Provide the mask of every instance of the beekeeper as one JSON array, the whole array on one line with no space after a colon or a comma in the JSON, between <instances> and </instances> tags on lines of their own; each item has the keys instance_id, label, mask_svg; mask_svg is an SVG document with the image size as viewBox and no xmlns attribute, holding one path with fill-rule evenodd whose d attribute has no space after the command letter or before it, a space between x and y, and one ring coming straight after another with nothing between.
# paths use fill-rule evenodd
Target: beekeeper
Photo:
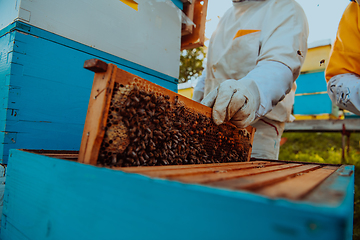
<instances>
[{"instance_id":1,"label":"beekeeper","mask_svg":"<svg viewBox=\"0 0 360 240\"><path fill-rule=\"evenodd\" d=\"M307 52L308 24L305 14L300 5L293 0L233 0L233 5L220 20L218 25L210 40L207 57L206 77L199 78L199 85L204 84L204 88L199 87L195 88L193 100L201 101L205 105L213 108L213 120L217 125L229 120L239 128L243 128L251 125L257 129L255 135L251 157L271 159L278 159L281 136L286 122L292 121L294 117L291 114L296 86L294 82L299 75Z\"/></svg>"},{"instance_id":2,"label":"beekeeper","mask_svg":"<svg viewBox=\"0 0 360 240\"><path fill-rule=\"evenodd\" d=\"M336 39L332 47L331 53L328 65L325 72L325 76L327 83L327 91L329 96L334 104L343 109L349 110L355 114L360 115L360 49L358 44L360 43L360 26L359 21L360 13L360 5L355 1L351 1L345 10L339 24Z\"/></svg>"}]
</instances>

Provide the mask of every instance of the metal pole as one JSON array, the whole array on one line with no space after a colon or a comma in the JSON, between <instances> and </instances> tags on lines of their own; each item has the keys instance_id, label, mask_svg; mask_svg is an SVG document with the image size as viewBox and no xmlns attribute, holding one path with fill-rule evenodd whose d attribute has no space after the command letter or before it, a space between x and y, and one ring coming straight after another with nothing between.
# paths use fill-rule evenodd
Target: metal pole
<instances>
[{"instance_id":1,"label":"metal pole","mask_svg":"<svg viewBox=\"0 0 360 240\"><path fill-rule=\"evenodd\" d=\"M341 162L342 164L346 164L345 151L345 147L347 147L347 156L349 156L350 146L350 134L351 134L350 132L346 130L345 124L342 124L342 133L341 131L342 137L342 158ZM347 136L347 143L345 143L345 136Z\"/></svg>"},{"instance_id":2,"label":"metal pole","mask_svg":"<svg viewBox=\"0 0 360 240\"><path fill-rule=\"evenodd\" d=\"M342 155L341 164L344 164L346 162L345 159L345 136L343 132L341 133L342 135Z\"/></svg>"}]
</instances>

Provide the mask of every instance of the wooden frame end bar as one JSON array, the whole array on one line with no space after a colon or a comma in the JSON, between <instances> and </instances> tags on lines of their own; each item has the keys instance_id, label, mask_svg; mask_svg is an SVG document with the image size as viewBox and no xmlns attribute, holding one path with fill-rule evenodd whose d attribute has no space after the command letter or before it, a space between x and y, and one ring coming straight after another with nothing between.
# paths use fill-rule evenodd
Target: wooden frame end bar
<instances>
[{"instance_id":1,"label":"wooden frame end bar","mask_svg":"<svg viewBox=\"0 0 360 240\"><path fill-rule=\"evenodd\" d=\"M102 61L98 59L89 59L84 62L84 68L94 72L95 73L101 73L106 72L108 68L108 64L107 63Z\"/></svg>"}]
</instances>

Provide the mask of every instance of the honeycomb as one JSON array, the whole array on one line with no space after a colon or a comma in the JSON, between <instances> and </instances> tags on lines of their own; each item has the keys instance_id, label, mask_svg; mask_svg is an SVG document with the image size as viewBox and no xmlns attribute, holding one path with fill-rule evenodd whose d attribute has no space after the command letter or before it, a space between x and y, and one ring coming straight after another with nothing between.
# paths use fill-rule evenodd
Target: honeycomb
<instances>
[{"instance_id":1,"label":"honeycomb","mask_svg":"<svg viewBox=\"0 0 360 240\"><path fill-rule=\"evenodd\" d=\"M209 117L188 107L176 96L171 97L155 89L135 81L133 84L123 84L116 82L113 91L108 114L106 127L97 162L99 166L116 167L196 164L247 161L249 152L250 143L244 144L243 139L250 140L250 135L245 129L238 129L230 124L215 125Z\"/></svg>"}]
</instances>

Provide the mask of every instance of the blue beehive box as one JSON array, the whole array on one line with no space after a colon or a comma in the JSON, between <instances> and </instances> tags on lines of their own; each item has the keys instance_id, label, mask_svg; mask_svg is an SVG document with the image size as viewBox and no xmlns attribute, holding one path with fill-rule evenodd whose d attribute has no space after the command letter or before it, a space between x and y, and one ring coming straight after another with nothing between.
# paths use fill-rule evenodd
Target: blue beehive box
<instances>
[{"instance_id":1,"label":"blue beehive box","mask_svg":"<svg viewBox=\"0 0 360 240\"><path fill-rule=\"evenodd\" d=\"M114 63L120 68L135 74L171 90L177 91L177 79L167 75L112 55L29 25L20 22L16 22L0 31L0 47L1 51L0 74L1 85L0 134L1 145L0 150L0 158L3 163L7 163L9 149L16 148L65 150L79 150L92 83L92 73L82 68L85 60L95 57Z\"/></svg>"},{"instance_id":2,"label":"blue beehive box","mask_svg":"<svg viewBox=\"0 0 360 240\"><path fill-rule=\"evenodd\" d=\"M79 150L92 83L92 74L83 68L84 60L97 58L116 64L118 67L171 90L177 92L177 84L181 39L181 10L184 4L179 0L160 1L154 0L138 0L132 4L127 1L113 1L105 3L96 0L80 1L65 0L61 1L51 0L27 1L6 0L0 2L0 60L1 101L0 118L0 162L7 163L9 149L16 148L70 150Z\"/></svg>"},{"instance_id":3,"label":"blue beehive box","mask_svg":"<svg viewBox=\"0 0 360 240\"><path fill-rule=\"evenodd\" d=\"M2 240L17 239L37 240L54 239L158 239L250 239L335 240L352 238L354 179L354 166L333 166L277 161L257 161L234 163L233 167L223 164L192 165L139 167L116 169L104 168L55 158L20 150L11 150L5 193L2 219L1 236ZM195 179L205 175L214 182L194 183ZM166 172L168 179L153 176ZM305 191L306 195L299 200L288 196L301 196ZM227 182L232 188L226 188L223 183ZM232 175L231 180L224 177L228 174ZM331 175L323 175L328 171L332 171ZM237 185L247 189L237 189ZM278 196L274 198L274 189ZM182 177L182 182L176 181Z\"/></svg>"},{"instance_id":4,"label":"blue beehive box","mask_svg":"<svg viewBox=\"0 0 360 240\"><path fill-rule=\"evenodd\" d=\"M294 115L310 115L329 114L333 114L333 105L327 93L327 88L323 70L322 72L317 72L307 73L301 74L297 80L296 79L297 87L295 96L294 111Z\"/></svg>"}]
</instances>

